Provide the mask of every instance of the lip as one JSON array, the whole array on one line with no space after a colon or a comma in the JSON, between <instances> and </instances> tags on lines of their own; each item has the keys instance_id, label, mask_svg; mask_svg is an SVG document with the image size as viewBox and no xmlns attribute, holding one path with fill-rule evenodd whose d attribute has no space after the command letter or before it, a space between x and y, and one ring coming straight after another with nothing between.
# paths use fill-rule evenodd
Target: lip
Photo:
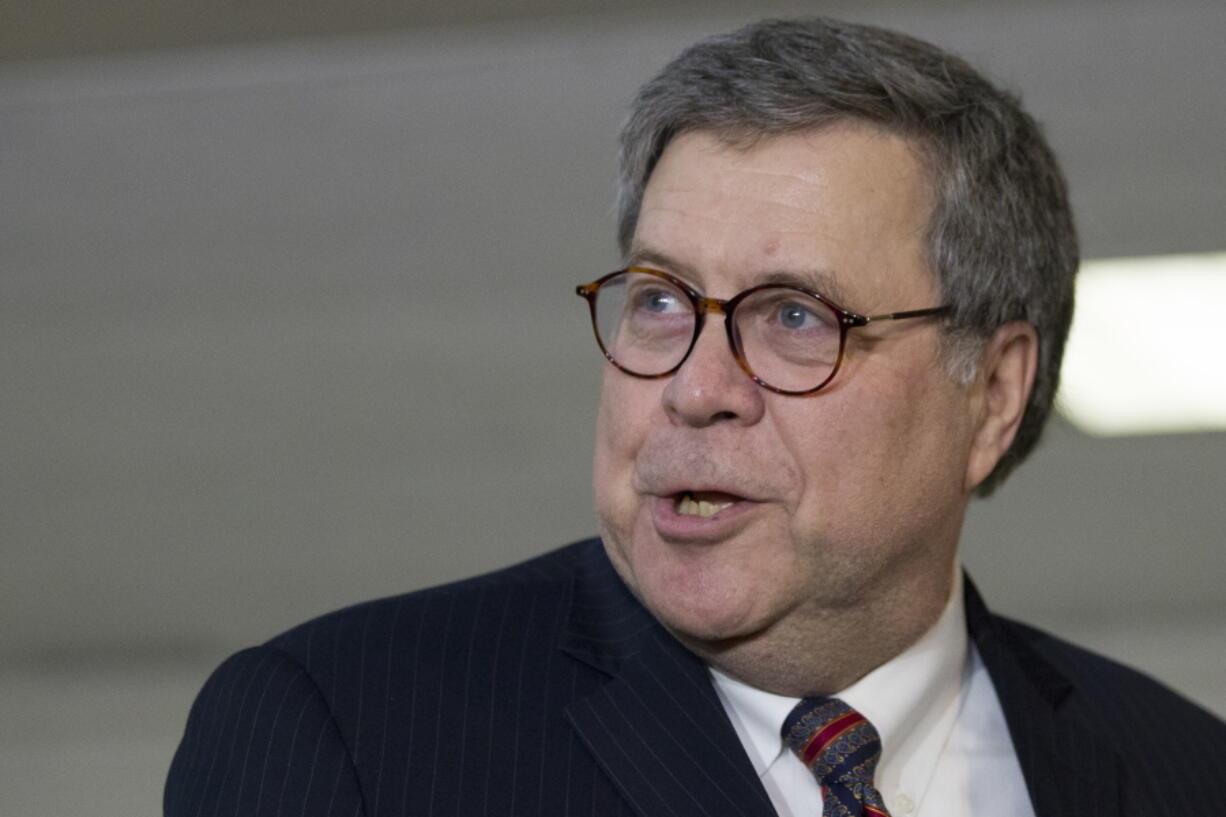
<instances>
[{"instance_id":1,"label":"lip","mask_svg":"<svg viewBox=\"0 0 1226 817\"><path fill-rule=\"evenodd\" d=\"M709 517L679 514L676 510L676 494L663 496L656 496L652 505L652 521L657 534L664 540L677 542L712 543L725 539L741 529L746 522L745 516L761 503L744 497Z\"/></svg>"},{"instance_id":2,"label":"lip","mask_svg":"<svg viewBox=\"0 0 1226 817\"><path fill-rule=\"evenodd\" d=\"M762 498L746 485L737 485L730 481L705 480L681 477L675 478L644 480L638 483L636 487L643 493L671 499L682 493L698 494L703 493L721 493L736 497L749 502L759 502Z\"/></svg>"}]
</instances>

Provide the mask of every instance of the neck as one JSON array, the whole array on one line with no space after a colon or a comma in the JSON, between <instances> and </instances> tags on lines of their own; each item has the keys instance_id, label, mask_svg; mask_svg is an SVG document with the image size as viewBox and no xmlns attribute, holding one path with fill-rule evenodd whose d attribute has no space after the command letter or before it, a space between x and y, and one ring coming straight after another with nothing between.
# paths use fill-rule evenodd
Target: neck
<instances>
[{"instance_id":1,"label":"neck","mask_svg":"<svg viewBox=\"0 0 1226 817\"><path fill-rule=\"evenodd\" d=\"M914 574L902 586L894 585L892 592L870 592L865 603L844 608L800 610L763 631L748 636L707 643L676 634L687 647L713 667L753 687L781 695L796 697L835 694L904 651L936 624L955 586L953 568L935 575Z\"/></svg>"}]
</instances>

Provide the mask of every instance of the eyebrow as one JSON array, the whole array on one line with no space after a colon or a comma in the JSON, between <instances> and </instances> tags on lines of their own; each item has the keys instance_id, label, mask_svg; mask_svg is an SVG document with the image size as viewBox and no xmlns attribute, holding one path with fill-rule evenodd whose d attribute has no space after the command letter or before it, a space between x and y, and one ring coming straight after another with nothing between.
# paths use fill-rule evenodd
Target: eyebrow
<instances>
[{"instance_id":1,"label":"eyebrow","mask_svg":"<svg viewBox=\"0 0 1226 817\"><path fill-rule=\"evenodd\" d=\"M778 284L797 287L819 293L841 307L850 309L846 292L838 284L831 271L819 268L798 270L784 269L770 270L749 285ZM702 277L694 267L678 260L657 249L645 246L634 245L627 257L626 266L654 266L685 279L697 289L702 290L698 283Z\"/></svg>"},{"instance_id":2,"label":"eyebrow","mask_svg":"<svg viewBox=\"0 0 1226 817\"><path fill-rule=\"evenodd\" d=\"M797 287L819 293L843 308L847 308L848 299L845 291L841 289L830 271L821 269L811 269L807 270L779 270L768 272L759 283L779 284Z\"/></svg>"},{"instance_id":3,"label":"eyebrow","mask_svg":"<svg viewBox=\"0 0 1226 817\"><path fill-rule=\"evenodd\" d=\"M654 266L688 280L691 285L697 286L697 281L701 277L694 268L669 256L664 252L636 244L632 248L625 261L626 266Z\"/></svg>"}]
</instances>

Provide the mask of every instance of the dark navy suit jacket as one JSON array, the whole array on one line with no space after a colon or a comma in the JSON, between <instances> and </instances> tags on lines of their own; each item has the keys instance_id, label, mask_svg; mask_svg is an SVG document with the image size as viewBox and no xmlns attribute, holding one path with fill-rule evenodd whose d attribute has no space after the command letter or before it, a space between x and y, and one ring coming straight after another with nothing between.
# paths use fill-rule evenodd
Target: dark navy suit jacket
<instances>
[{"instance_id":1,"label":"dark navy suit jacket","mask_svg":"<svg viewBox=\"0 0 1226 817\"><path fill-rule=\"evenodd\" d=\"M209 678L193 708L167 782L164 806L171 817L218 815L380 815L676 815L774 815L772 807L715 693L706 667L676 642L628 592L594 539L487 576L365 604L325 616L230 658ZM1038 817L1058 815L1226 815L1226 725L1153 681L1131 670L1022 625L990 615L968 581L968 627L997 690Z\"/></svg>"}]
</instances>

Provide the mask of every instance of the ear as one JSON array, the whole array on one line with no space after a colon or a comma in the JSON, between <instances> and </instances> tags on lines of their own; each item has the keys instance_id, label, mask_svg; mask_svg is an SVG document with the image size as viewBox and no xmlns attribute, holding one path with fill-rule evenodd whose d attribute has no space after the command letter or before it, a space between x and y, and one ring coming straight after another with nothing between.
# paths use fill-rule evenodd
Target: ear
<instances>
[{"instance_id":1,"label":"ear","mask_svg":"<svg viewBox=\"0 0 1226 817\"><path fill-rule=\"evenodd\" d=\"M1039 341L1036 331L1030 324L1018 321L1000 326L984 346L975 385L978 421L967 464L965 489L968 494L987 477L1012 443L1024 414L1036 373Z\"/></svg>"}]
</instances>

